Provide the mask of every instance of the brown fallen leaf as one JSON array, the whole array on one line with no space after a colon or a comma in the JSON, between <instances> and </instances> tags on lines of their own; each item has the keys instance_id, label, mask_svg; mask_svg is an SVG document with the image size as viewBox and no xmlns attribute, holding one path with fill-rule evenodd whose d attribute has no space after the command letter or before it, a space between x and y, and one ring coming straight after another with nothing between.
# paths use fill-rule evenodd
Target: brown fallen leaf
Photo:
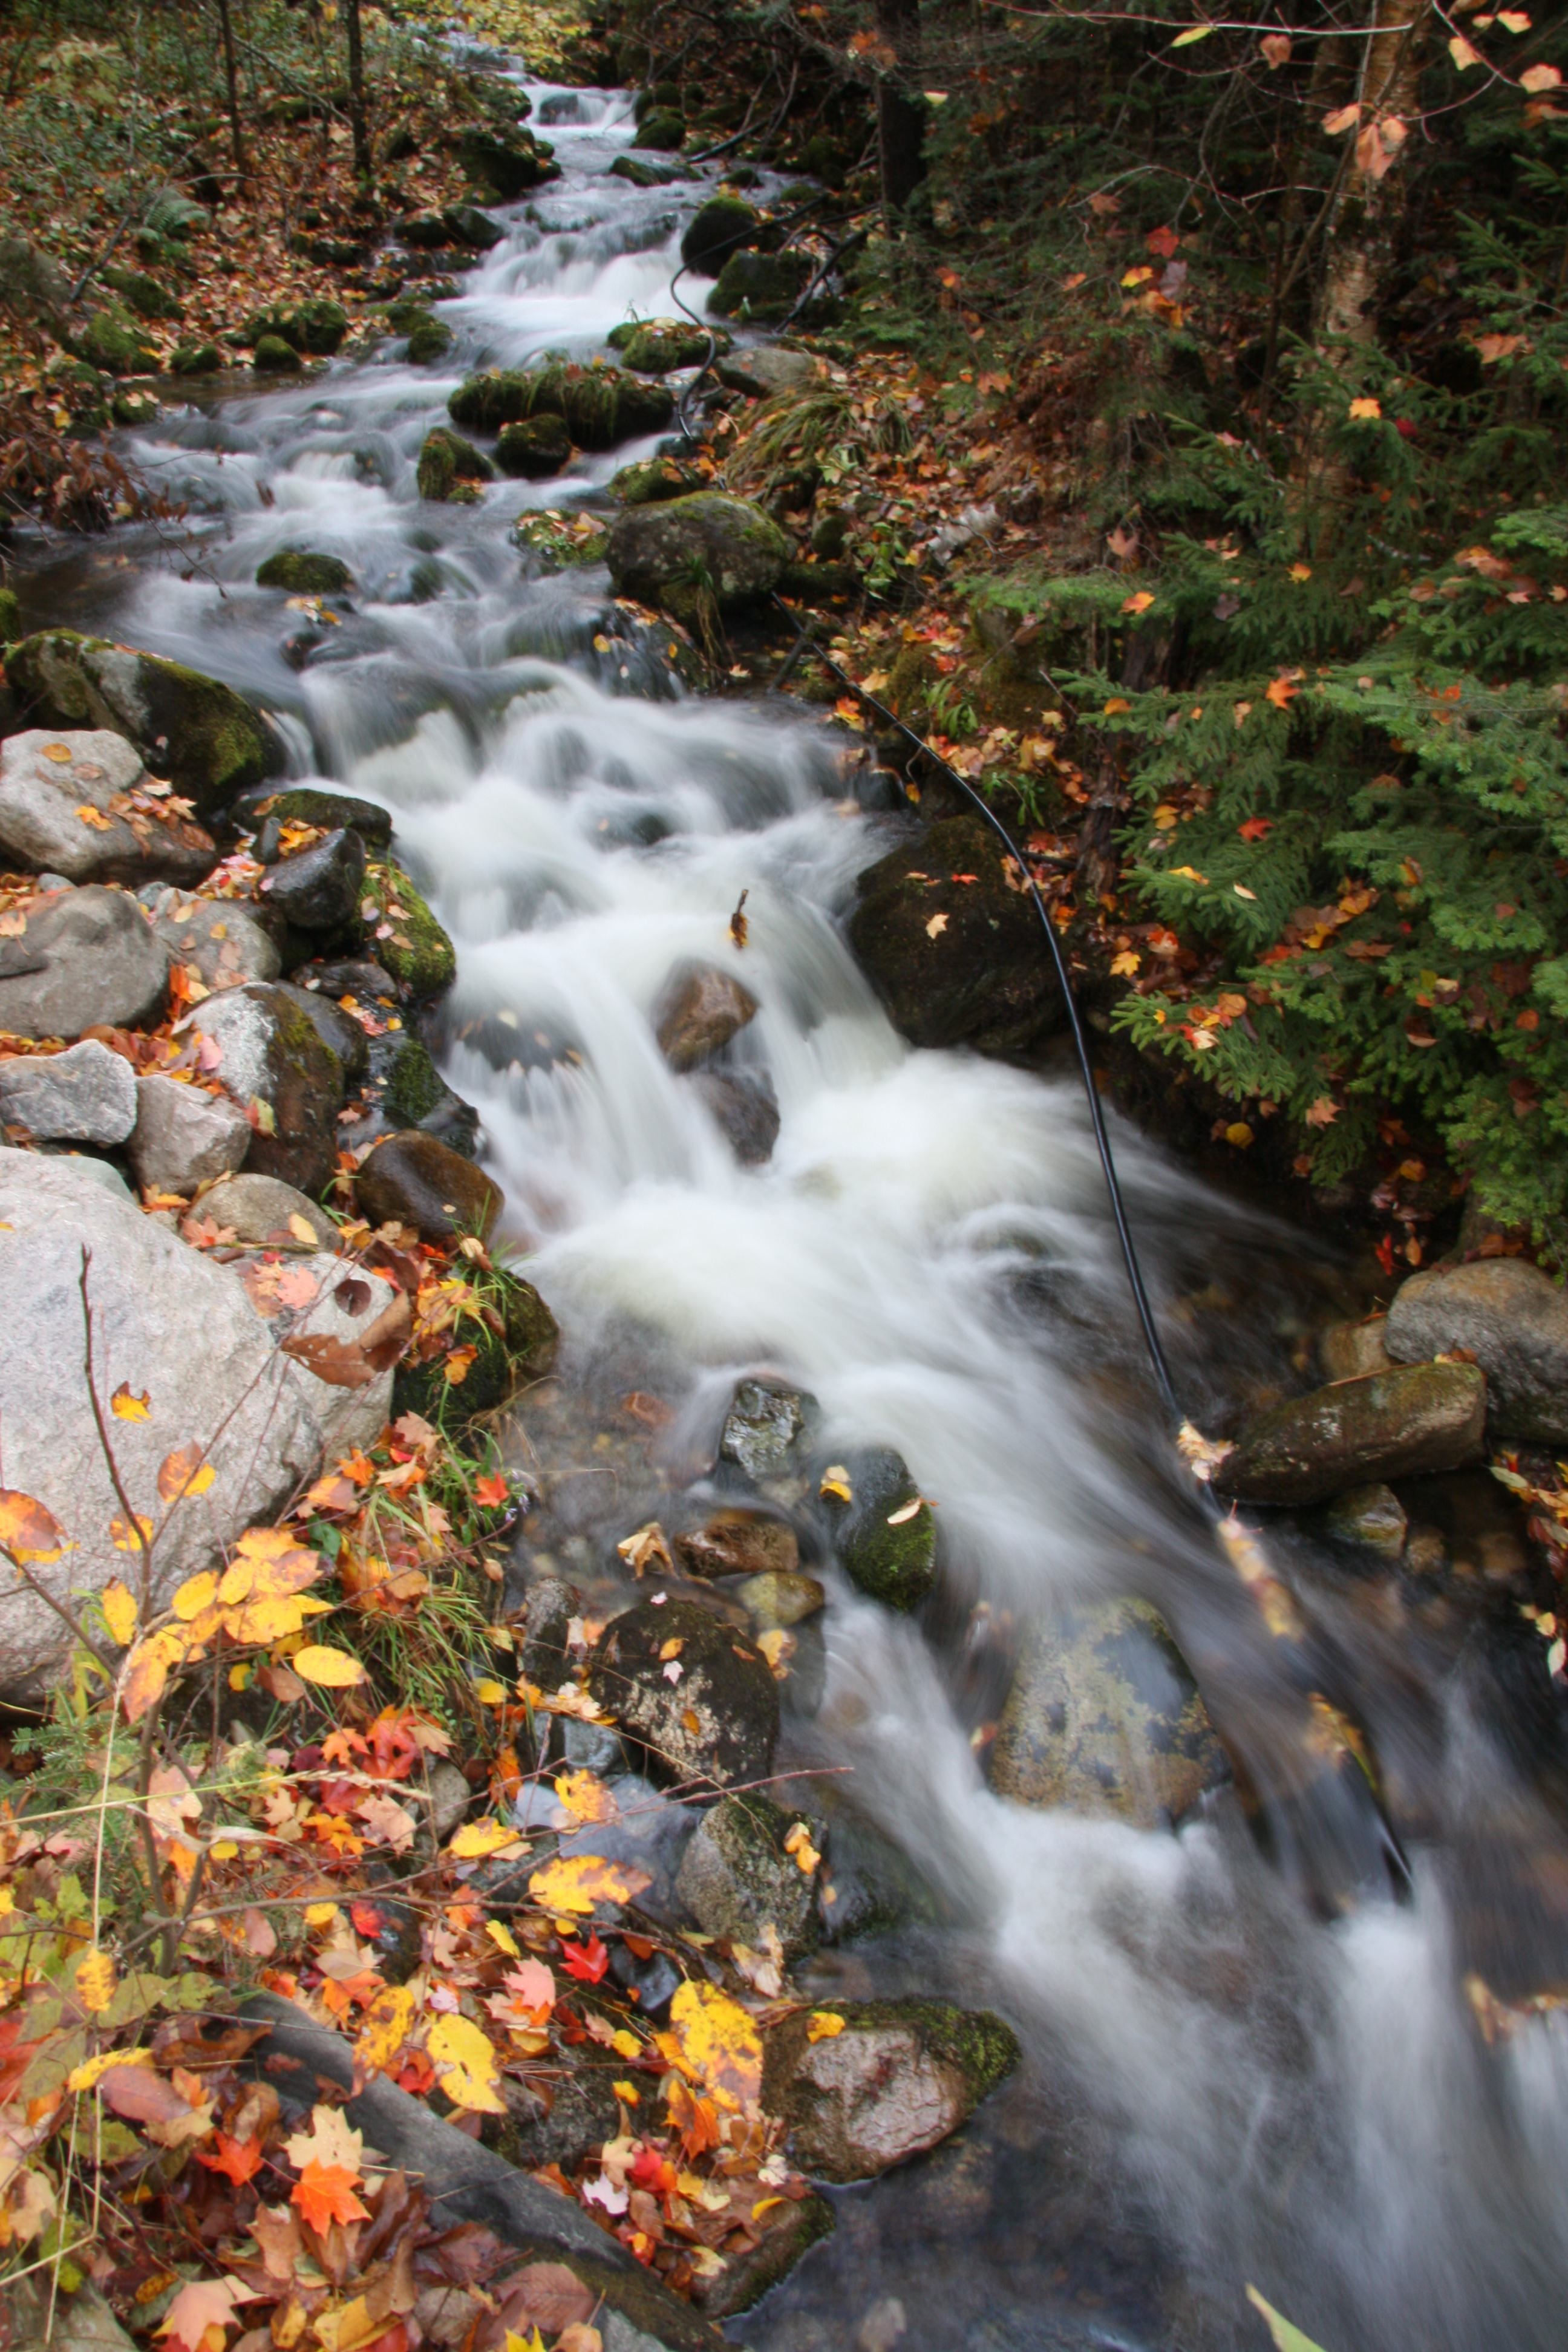
<instances>
[{"instance_id":1,"label":"brown fallen leaf","mask_svg":"<svg viewBox=\"0 0 1568 2352\"><path fill-rule=\"evenodd\" d=\"M316 1377L330 1385L361 1389L394 1365L407 1349L413 1317L407 1294L401 1292L355 1342L321 1335L294 1335L281 1342L281 1350L301 1363Z\"/></svg>"}]
</instances>

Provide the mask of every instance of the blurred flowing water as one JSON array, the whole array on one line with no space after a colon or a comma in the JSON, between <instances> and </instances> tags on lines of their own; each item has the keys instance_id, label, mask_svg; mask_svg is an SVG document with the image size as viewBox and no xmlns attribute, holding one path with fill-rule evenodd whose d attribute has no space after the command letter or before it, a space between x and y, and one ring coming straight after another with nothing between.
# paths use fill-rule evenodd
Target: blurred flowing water
<instances>
[{"instance_id":1,"label":"blurred flowing water","mask_svg":"<svg viewBox=\"0 0 1568 2352\"><path fill-rule=\"evenodd\" d=\"M201 560L135 527L96 551L42 556L22 584L33 617L97 626L228 679L280 717L296 769L381 802L459 951L444 1066L479 1110L516 1243L562 1318L584 1394L654 1388L679 1406L678 1443L710 1435L736 1373L771 1367L816 1394L830 1442L892 1444L941 1508L946 1597L923 1627L889 1616L831 1575L821 1707L795 1709L784 1763L835 1768L842 1801L903 1849L934 1895L921 1927L815 1962L816 1990L927 1990L1002 2007L1027 2043L1026 2068L949 2149L838 2200L838 2232L731 2336L765 2352L1110 2345L1260 2346L1265 2329L1241 2294L1250 2279L1331 2352L1556 2352L1568 2271L1568 2032L1549 2013L1486 2047L1462 1989L1479 1952L1521 1992L1563 1980L1564 1844L1468 1638L1390 1622L1342 1579L1321 1580L1312 1633L1419 1819L1411 1898L1396 1904L1331 1801L1295 1822L1300 1870L1267 1860L1227 1796L1173 1835L1012 1804L988 1791L970 1736L996 1705L1007 1631L1073 1597L1143 1592L1166 1613L1259 1789L1285 1788L1300 1748L1303 1698L1188 1503L1149 1396L1082 1102L1066 1068L1030 1072L902 1044L845 947L838 921L896 824L847 798L843 741L795 704L689 698L669 682L658 639L616 612L600 572L527 580L507 527L527 507L569 506L655 444L625 447L546 485L495 485L473 509L422 504L414 485L418 446L463 373L557 349L587 358L626 315L668 313L681 225L713 178L641 193L606 171L632 134L629 95L529 89L564 177L500 215L508 234L441 309L457 332L447 373L383 356L164 415L129 446L145 473L190 507ZM1292 1234L1194 1181L1152 1144L1117 1128L1131 1213L1194 1419L1279 1369L1332 1276ZM733 970L762 1005L726 1058L772 1081L783 1124L770 1165L741 1169L697 1092L658 1052L651 1015L673 967L693 957ZM281 650L302 619L250 583L267 555L298 543L343 558L360 585L296 670ZM1324 1875L1358 1890L1334 1917L1300 1893ZM752 940L736 950L727 920L745 889ZM603 1564L633 1517L593 1531Z\"/></svg>"}]
</instances>

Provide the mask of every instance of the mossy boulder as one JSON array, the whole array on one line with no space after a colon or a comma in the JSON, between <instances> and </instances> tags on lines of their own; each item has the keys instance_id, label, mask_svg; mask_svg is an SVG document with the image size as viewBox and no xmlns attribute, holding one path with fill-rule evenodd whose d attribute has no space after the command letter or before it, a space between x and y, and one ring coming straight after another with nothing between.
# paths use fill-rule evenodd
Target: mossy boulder
<instances>
[{"instance_id":1,"label":"mossy boulder","mask_svg":"<svg viewBox=\"0 0 1568 2352\"><path fill-rule=\"evenodd\" d=\"M616 593L661 606L680 620L699 623L761 601L773 588L792 553L791 541L762 508L723 493L706 492L623 511L611 526L606 551Z\"/></svg>"},{"instance_id":2,"label":"mossy boulder","mask_svg":"<svg viewBox=\"0 0 1568 2352\"><path fill-rule=\"evenodd\" d=\"M937 1528L931 1505L922 1498L903 1458L890 1448L849 1449L830 1466L822 1485L821 1505L835 1553L851 1580L868 1596L900 1612L915 1609L928 1596L936 1580ZM847 1501L836 1489L839 1484L849 1486L851 1500ZM832 1477L834 1469L844 1473L842 1480Z\"/></svg>"},{"instance_id":3,"label":"mossy boulder","mask_svg":"<svg viewBox=\"0 0 1568 2352\"><path fill-rule=\"evenodd\" d=\"M267 1116L254 1131L245 1164L247 1171L277 1178L315 1199L331 1177L336 1162L336 1113L345 1096L342 1066L312 1022L281 985L254 983L212 994L195 1008L192 1021L198 1038L211 1039L226 1087L238 1101L260 1103Z\"/></svg>"},{"instance_id":4,"label":"mossy boulder","mask_svg":"<svg viewBox=\"0 0 1568 2352\"><path fill-rule=\"evenodd\" d=\"M674 398L667 387L644 382L626 371L605 365L584 366L558 362L530 371L492 371L468 378L448 397L448 412L456 425L492 432L505 425L551 414L562 418L574 446L586 450L606 450L624 439L664 429L674 415Z\"/></svg>"},{"instance_id":5,"label":"mossy boulder","mask_svg":"<svg viewBox=\"0 0 1568 2352\"><path fill-rule=\"evenodd\" d=\"M706 306L716 316L740 319L759 323L781 323L789 317L814 276L816 265L807 254L789 249L770 255L749 251L733 252L725 262Z\"/></svg>"},{"instance_id":6,"label":"mossy boulder","mask_svg":"<svg viewBox=\"0 0 1568 2352\"><path fill-rule=\"evenodd\" d=\"M504 1324L500 1335L488 1323L465 1318L458 1335L459 1344L475 1346L478 1351L462 1381L454 1384L446 1378L443 1358L423 1366L405 1362L399 1367L394 1389L394 1413L412 1410L451 1429L504 1403L520 1385L542 1378L553 1365L559 1345L559 1328L548 1306L530 1282L500 1269L488 1281L489 1303Z\"/></svg>"},{"instance_id":7,"label":"mossy boulder","mask_svg":"<svg viewBox=\"0 0 1568 2352\"><path fill-rule=\"evenodd\" d=\"M130 381L118 386L110 401L110 411L115 422L125 426L141 426L151 423L156 416L161 405L154 383Z\"/></svg>"},{"instance_id":8,"label":"mossy boulder","mask_svg":"<svg viewBox=\"0 0 1568 2352\"><path fill-rule=\"evenodd\" d=\"M454 341L453 331L447 322L425 313L407 331L407 359L414 365L429 365L443 358L449 350Z\"/></svg>"},{"instance_id":9,"label":"mossy boulder","mask_svg":"<svg viewBox=\"0 0 1568 2352\"><path fill-rule=\"evenodd\" d=\"M635 148L655 152L678 152L683 144L686 134L686 123L681 114L673 108L658 108L648 113L639 126L633 142Z\"/></svg>"},{"instance_id":10,"label":"mossy boulder","mask_svg":"<svg viewBox=\"0 0 1568 2352\"><path fill-rule=\"evenodd\" d=\"M347 565L338 559L306 550L290 548L278 551L257 569L256 583L261 587L285 590L291 593L323 596L342 593L353 585L353 576Z\"/></svg>"},{"instance_id":11,"label":"mossy boulder","mask_svg":"<svg viewBox=\"0 0 1568 2352\"><path fill-rule=\"evenodd\" d=\"M476 125L462 131L457 150L463 170L474 183L500 201L512 201L531 188L561 175L551 145L521 129L505 132Z\"/></svg>"},{"instance_id":12,"label":"mossy boulder","mask_svg":"<svg viewBox=\"0 0 1568 2352\"><path fill-rule=\"evenodd\" d=\"M268 336L282 341L298 353L323 357L334 354L347 335L350 320L344 306L329 298L321 297L276 302L249 315L242 331L245 340L254 346Z\"/></svg>"},{"instance_id":13,"label":"mossy boulder","mask_svg":"<svg viewBox=\"0 0 1568 2352\"><path fill-rule=\"evenodd\" d=\"M889 855L859 877L860 898L848 924L849 941L898 1029L913 1044L932 1048L967 1044L998 1056L1019 1052L1061 1025L1065 1017L1047 948L1031 898L1011 887L1000 842L977 814L942 819L921 838ZM938 915L946 919L936 931L929 928Z\"/></svg>"},{"instance_id":14,"label":"mossy boulder","mask_svg":"<svg viewBox=\"0 0 1568 2352\"><path fill-rule=\"evenodd\" d=\"M704 488L703 477L674 458L666 457L642 461L618 470L608 487L617 502L624 507L635 507L663 502L699 492Z\"/></svg>"},{"instance_id":15,"label":"mossy boulder","mask_svg":"<svg viewBox=\"0 0 1568 2352\"><path fill-rule=\"evenodd\" d=\"M715 277L731 254L757 246L764 228L758 210L740 197L716 195L700 207L683 235L680 249L683 264L699 275Z\"/></svg>"},{"instance_id":16,"label":"mossy boulder","mask_svg":"<svg viewBox=\"0 0 1568 2352\"><path fill-rule=\"evenodd\" d=\"M908 1998L868 2002L828 2000L771 2028L764 2038L763 2111L785 2123L794 2160L808 2174L837 2184L873 2178L945 2140L1018 2064L1022 2051L1013 2029L992 2011L968 2011L942 2001ZM838 2033L822 2033L820 2021L826 2013L842 2021Z\"/></svg>"},{"instance_id":17,"label":"mossy boulder","mask_svg":"<svg viewBox=\"0 0 1568 2352\"><path fill-rule=\"evenodd\" d=\"M232 688L171 660L72 631L55 630L27 637L6 656L7 680L34 723L65 729L80 726L109 729L134 743L152 772L169 780L202 819L224 808L242 792L281 772L286 757L280 738Z\"/></svg>"},{"instance_id":18,"label":"mossy boulder","mask_svg":"<svg viewBox=\"0 0 1568 2352\"><path fill-rule=\"evenodd\" d=\"M175 296L154 278L146 273L110 268L101 273L103 282L120 295L126 305L137 317L149 321L179 321L183 317L183 307Z\"/></svg>"},{"instance_id":19,"label":"mossy boulder","mask_svg":"<svg viewBox=\"0 0 1568 2352\"><path fill-rule=\"evenodd\" d=\"M545 371L492 369L468 377L447 396L447 411L454 424L466 429L495 432L507 423L521 421L531 415L539 404L538 390Z\"/></svg>"},{"instance_id":20,"label":"mossy boulder","mask_svg":"<svg viewBox=\"0 0 1568 2352\"><path fill-rule=\"evenodd\" d=\"M815 1874L801 1871L786 1841L797 1828L805 1827L813 1847L820 1852L826 1835L819 1822L751 1791L726 1796L706 1814L682 1858L676 1892L704 1934L755 1946L768 1926L775 1929L787 1959L814 1949L818 1940Z\"/></svg>"},{"instance_id":21,"label":"mossy boulder","mask_svg":"<svg viewBox=\"0 0 1568 2352\"><path fill-rule=\"evenodd\" d=\"M569 520L560 514L533 512L520 516L510 533L513 543L528 559L532 571L546 576L565 570L595 564L605 561L610 534L595 517L580 516Z\"/></svg>"},{"instance_id":22,"label":"mossy boulder","mask_svg":"<svg viewBox=\"0 0 1568 2352\"><path fill-rule=\"evenodd\" d=\"M1073 1611L1058 1624L1036 1624L1026 1636L988 1760L989 1778L999 1793L1031 1807L1119 1816L1146 1830L1177 1822L1228 1775L1228 1766L1189 1670L1159 1614L1145 1601L1125 1599Z\"/></svg>"},{"instance_id":23,"label":"mossy boulder","mask_svg":"<svg viewBox=\"0 0 1568 2352\"><path fill-rule=\"evenodd\" d=\"M253 349L252 364L254 372L260 374L287 374L301 373L303 363L297 351L280 337L267 332L258 339Z\"/></svg>"},{"instance_id":24,"label":"mossy boulder","mask_svg":"<svg viewBox=\"0 0 1568 2352\"><path fill-rule=\"evenodd\" d=\"M225 364L223 355L216 344L209 341L195 344L179 346L171 355L168 364L170 373L182 378L198 377L219 372Z\"/></svg>"},{"instance_id":25,"label":"mossy boulder","mask_svg":"<svg viewBox=\"0 0 1568 2352\"><path fill-rule=\"evenodd\" d=\"M437 502L470 502L479 495L475 485L492 478L493 469L487 458L470 443L445 427L436 427L424 439L416 467L416 482L420 497Z\"/></svg>"},{"instance_id":26,"label":"mossy boulder","mask_svg":"<svg viewBox=\"0 0 1568 2352\"><path fill-rule=\"evenodd\" d=\"M367 865L363 904L374 905L374 914L366 917L366 947L384 970L418 1002L432 1000L450 986L457 971L454 945L407 875L395 866L374 860ZM377 934L389 926L384 939Z\"/></svg>"},{"instance_id":27,"label":"mossy boulder","mask_svg":"<svg viewBox=\"0 0 1568 2352\"><path fill-rule=\"evenodd\" d=\"M531 480L543 479L561 472L572 457L572 440L563 419L552 413L544 413L503 425L497 443L496 461L503 474Z\"/></svg>"},{"instance_id":28,"label":"mossy boulder","mask_svg":"<svg viewBox=\"0 0 1568 2352\"><path fill-rule=\"evenodd\" d=\"M624 153L616 157L609 168L610 174L626 180L635 186L644 189L668 185L689 176L681 167L660 164L629 153Z\"/></svg>"},{"instance_id":29,"label":"mossy boulder","mask_svg":"<svg viewBox=\"0 0 1568 2352\"><path fill-rule=\"evenodd\" d=\"M90 365L113 376L136 375L156 371L160 363L157 349L150 343L142 328L123 310L115 305L97 311L75 343L78 357Z\"/></svg>"},{"instance_id":30,"label":"mossy boulder","mask_svg":"<svg viewBox=\"0 0 1568 2352\"><path fill-rule=\"evenodd\" d=\"M658 319L626 322L614 329L606 339L610 345L620 352L626 366L636 373L658 375L704 362L712 351L728 352L733 340L721 329L707 330L684 320Z\"/></svg>"},{"instance_id":31,"label":"mossy boulder","mask_svg":"<svg viewBox=\"0 0 1568 2352\"><path fill-rule=\"evenodd\" d=\"M1433 1362L1407 1366L1331 1385L1278 1406L1244 1429L1236 1446L1213 1474L1218 1490L1245 1502L1298 1505L1324 1501L1354 1486L1455 1470L1479 1460L1484 1451L1488 1378L1477 1363Z\"/></svg>"}]
</instances>

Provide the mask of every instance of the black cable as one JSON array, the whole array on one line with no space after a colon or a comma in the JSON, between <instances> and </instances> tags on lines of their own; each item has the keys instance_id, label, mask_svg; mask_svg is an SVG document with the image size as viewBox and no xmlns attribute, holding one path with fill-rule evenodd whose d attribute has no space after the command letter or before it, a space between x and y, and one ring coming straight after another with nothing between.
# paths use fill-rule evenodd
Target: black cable
<instances>
[{"instance_id":1,"label":"black cable","mask_svg":"<svg viewBox=\"0 0 1568 2352\"><path fill-rule=\"evenodd\" d=\"M993 808L974 787L930 748L923 739L853 678L823 648L809 638L791 608L775 594L773 601L796 631L798 653L808 649L847 688L927 758L964 794L1007 849L1024 878L1047 938L1065 1007L1130 1286L1161 1396L1173 1424L1183 1426L1185 1418L1179 1406L1131 1232L1076 996L1057 929L1022 853ZM1217 1509L1217 1499L1202 1488L1212 1508Z\"/></svg>"}]
</instances>

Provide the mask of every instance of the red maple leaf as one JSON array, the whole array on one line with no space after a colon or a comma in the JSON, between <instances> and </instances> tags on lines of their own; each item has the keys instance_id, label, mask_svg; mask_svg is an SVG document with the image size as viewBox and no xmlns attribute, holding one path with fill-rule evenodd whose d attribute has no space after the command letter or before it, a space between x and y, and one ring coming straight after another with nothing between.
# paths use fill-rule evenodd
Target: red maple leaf
<instances>
[{"instance_id":1,"label":"red maple leaf","mask_svg":"<svg viewBox=\"0 0 1568 2352\"><path fill-rule=\"evenodd\" d=\"M332 2220L343 2222L370 2218L368 2210L353 2191L356 2174L343 2166L323 2165L312 2158L306 2164L291 2194L291 2200L318 2234L323 2235Z\"/></svg>"},{"instance_id":2,"label":"red maple leaf","mask_svg":"<svg viewBox=\"0 0 1568 2352\"><path fill-rule=\"evenodd\" d=\"M1240 837L1249 842L1260 841L1271 831L1273 821L1259 817L1255 817L1243 823L1238 828Z\"/></svg>"},{"instance_id":3,"label":"red maple leaf","mask_svg":"<svg viewBox=\"0 0 1568 2352\"><path fill-rule=\"evenodd\" d=\"M609 1954L595 1932L591 1932L586 1947L567 1942L562 1945L562 1961L566 1972L575 1979L587 1983L598 1983L608 1969Z\"/></svg>"},{"instance_id":4,"label":"red maple leaf","mask_svg":"<svg viewBox=\"0 0 1568 2352\"><path fill-rule=\"evenodd\" d=\"M373 1938L381 1933L384 1925L384 1914L374 1905L364 1902L355 1902L350 1906L351 1919L356 1932L363 1937Z\"/></svg>"},{"instance_id":5,"label":"red maple leaf","mask_svg":"<svg viewBox=\"0 0 1568 2352\"><path fill-rule=\"evenodd\" d=\"M220 2132L216 2137L216 2154L209 2154L199 2148L195 2151L198 2162L207 2168L223 2173L237 2187L242 2187L255 2176L263 2162L263 2147L260 2138L238 2141Z\"/></svg>"},{"instance_id":6,"label":"red maple leaf","mask_svg":"<svg viewBox=\"0 0 1568 2352\"><path fill-rule=\"evenodd\" d=\"M497 1474L485 1476L477 1481L474 1490L476 1500L486 1508L498 1507L507 1502L510 1491L507 1480L503 1475Z\"/></svg>"},{"instance_id":7,"label":"red maple leaf","mask_svg":"<svg viewBox=\"0 0 1568 2352\"><path fill-rule=\"evenodd\" d=\"M631 2178L638 2187L654 2194L674 2189L678 2184L678 2175L675 2168L658 2147L645 2147L639 2152L631 2168Z\"/></svg>"}]
</instances>

